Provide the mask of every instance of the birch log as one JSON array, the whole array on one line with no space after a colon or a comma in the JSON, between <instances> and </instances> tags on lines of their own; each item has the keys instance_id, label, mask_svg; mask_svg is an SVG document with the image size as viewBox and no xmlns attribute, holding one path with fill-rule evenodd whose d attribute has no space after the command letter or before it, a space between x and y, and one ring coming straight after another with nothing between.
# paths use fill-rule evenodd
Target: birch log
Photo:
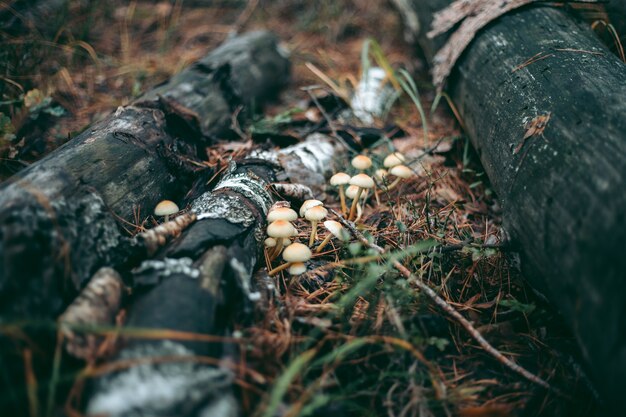
<instances>
[{"instance_id":1,"label":"birch log","mask_svg":"<svg viewBox=\"0 0 626 417\"><path fill-rule=\"evenodd\" d=\"M289 64L274 35L266 32L253 32L228 41L192 66L142 97L132 105L118 110L45 158L11 178L0 187L0 316L47 317L59 313L63 305L101 265L119 263L128 253L116 250L124 239L118 220L134 223L133 210L139 208L144 218L162 198L178 199L186 192L195 172L184 165L185 158L196 159L203 154L205 145L229 129L233 112L241 107L246 108L259 104L277 94L288 78Z\"/></svg>"},{"instance_id":2,"label":"birch log","mask_svg":"<svg viewBox=\"0 0 626 417\"><path fill-rule=\"evenodd\" d=\"M289 180L287 176L300 171L308 172L322 184L331 172L333 159L341 150L331 138L316 134L303 143L278 152L262 152L232 165L213 191L204 193L191 203L198 220L161 252L157 259L145 261L133 271L136 283L148 282L157 284L142 292L133 301L127 326L190 332L199 335L196 341L165 340L128 340L116 360L140 359L144 361L152 359L154 363L137 365L125 370L107 375L96 381L87 409L89 415L128 416L186 416L237 415L237 407L232 397L230 384L231 374L228 370L202 363L204 359L219 356L219 346L201 341L203 335L220 334L228 327L232 316L249 302L260 298L251 285L251 277L261 252L267 213L272 203L269 185L278 178ZM168 362L162 363L162 358L169 358Z\"/></svg>"},{"instance_id":3,"label":"birch log","mask_svg":"<svg viewBox=\"0 0 626 417\"><path fill-rule=\"evenodd\" d=\"M448 91L459 111L468 134L480 155L483 165L502 204L504 225L520 252L522 269L526 278L560 310L577 339L597 385L610 410L624 410L626 406L622 383L626 377L626 280L626 157L626 66L599 41L587 25L578 24L563 11L543 6L532 6L507 14L480 31L459 60L449 80ZM408 24L407 28L419 42L427 58L431 59L443 39L428 39L424 34L429 30L433 11L442 9L451 2L443 0L395 0Z\"/></svg>"}]
</instances>

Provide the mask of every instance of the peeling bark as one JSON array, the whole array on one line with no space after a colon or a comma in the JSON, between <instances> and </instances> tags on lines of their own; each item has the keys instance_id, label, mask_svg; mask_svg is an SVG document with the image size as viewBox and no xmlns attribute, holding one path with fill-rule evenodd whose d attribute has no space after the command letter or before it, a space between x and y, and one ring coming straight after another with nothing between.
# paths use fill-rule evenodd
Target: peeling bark
<instances>
[{"instance_id":1,"label":"peeling bark","mask_svg":"<svg viewBox=\"0 0 626 417\"><path fill-rule=\"evenodd\" d=\"M126 240L116 222L120 218L133 223L133 210L140 207L142 218L163 198L179 199L191 183L194 172L184 165L184 157L193 159L201 156L208 141L229 129L233 110L253 102L258 105L279 91L288 78L289 64L273 35L265 32L254 32L230 40L197 63L145 95L132 105L118 110L104 120L94 125L62 147L5 182L0 189L0 312L3 316L44 317L59 313L63 305L101 265L119 263L128 255L123 251L114 251Z\"/></svg>"},{"instance_id":2,"label":"peeling bark","mask_svg":"<svg viewBox=\"0 0 626 417\"><path fill-rule=\"evenodd\" d=\"M342 151L330 138L315 134L305 142L277 152L268 151L233 164L214 190L203 194L192 202L192 210L199 219L158 255L159 267L154 267L154 260L146 261L134 271L135 281L155 284L136 297L130 310L127 327L153 328L192 332L199 335L220 334L228 327L232 317L249 303L260 299L260 294L252 288L251 277L262 252L267 213L273 202L268 186L279 177L284 177L289 172L309 171L313 177L324 181L331 173L333 156ZM230 374L229 370L198 364L190 365L154 363L104 376L96 381L88 407L88 413L105 413L111 416L210 415L209 411L231 396L230 388L224 388L220 382ZM116 360L122 360L127 357L152 358L171 356L171 351L182 352L186 355L219 356L219 348L201 341L159 340L129 340ZM129 386L140 386L147 391L139 403L133 400L123 409L118 406L128 394ZM187 391L204 373L211 375L191 400ZM236 412L235 405L231 402L219 415L231 415ZM330 152L307 153L302 150L311 147L326 149ZM289 154L289 160L283 165L280 158ZM163 397L162 390L167 389L167 396ZM157 390L154 381L160 381ZM218 374L224 377L212 379Z\"/></svg>"},{"instance_id":3,"label":"peeling bark","mask_svg":"<svg viewBox=\"0 0 626 417\"><path fill-rule=\"evenodd\" d=\"M620 384L626 377L626 305L623 301L626 285L623 278L626 267L626 158L626 67L596 37L588 27L576 23L562 11L547 7L533 6L505 15L478 33L458 62L449 81L449 93L458 109L468 134L480 155L484 167L502 203L504 226L519 247L523 275L561 311L577 339L601 394L610 410L623 410L626 404ZM420 20L422 32L414 34L431 60L442 39L429 40L425 34L430 28L433 12L450 4L443 0L413 0L407 12ZM548 120L546 125L537 130L541 120Z\"/></svg>"}]
</instances>

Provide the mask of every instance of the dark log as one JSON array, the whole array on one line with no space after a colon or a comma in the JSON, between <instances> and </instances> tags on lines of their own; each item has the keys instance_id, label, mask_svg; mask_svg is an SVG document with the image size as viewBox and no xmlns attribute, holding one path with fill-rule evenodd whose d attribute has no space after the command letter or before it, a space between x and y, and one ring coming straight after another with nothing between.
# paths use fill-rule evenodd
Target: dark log
<instances>
[{"instance_id":1,"label":"dark log","mask_svg":"<svg viewBox=\"0 0 626 417\"><path fill-rule=\"evenodd\" d=\"M127 254L116 250L125 238L116 220L134 221L133 210L140 207L142 216L149 214L157 202L164 198L179 200L191 184L193 171L185 168L182 157L197 159L211 139L224 133L230 127L232 114L239 108L262 103L276 94L288 79L289 64L272 33L254 32L230 40L200 61L147 94L132 105L118 110L45 158L12 177L0 189L0 316L46 317L59 313L62 306L99 266L119 263Z\"/></svg>"},{"instance_id":2,"label":"dark log","mask_svg":"<svg viewBox=\"0 0 626 417\"><path fill-rule=\"evenodd\" d=\"M164 336L162 340L143 340L129 338L115 360L142 359L155 361L148 364L136 364L131 368L104 376L96 381L87 411L91 414L152 416L237 415L237 408L230 391L231 371L206 364L206 358L220 357L219 346L201 340L203 335L219 335L228 327L234 314L260 297L252 287L251 278L261 252L267 213L272 203L270 184L278 179L288 180L301 171L306 171L322 185L331 172L333 159L341 150L331 138L314 134L304 143L279 151L262 152L234 164L212 192L205 193L192 202L192 210L199 218L181 236L164 249L156 260L145 261L133 271L136 284L157 283L140 292L133 301L127 324L129 328L165 329L193 333L199 336L196 341L181 341ZM166 364L156 358L173 357Z\"/></svg>"},{"instance_id":3,"label":"dark log","mask_svg":"<svg viewBox=\"0 0 626 417\"><path fill-rule=\"evenodd\" d=\"M616 28L619 37L621 41L622 46L625 47L626 41L626 1L622 0L610 0L605 6L606 10L608 14L610 23Z\"/></svg>"},{"instance_id":4,"label":"dark log","mask_svg":"<svg viewBox=\"0 0 626 417\"><path fill-rule=\"evenodd\" d=\"M559 308L577 339L599 390L610 410L623 410L626 404L621 383L626 377L626 280L626 122L626 66L599 41L587 25L579 24L562 10L534 5L507 14L480 31L458 62L448 83L448 91L459 111L466 130L481 158L483 165L502 204L504 226L520 250L522 271L527 279ZM434 13L451 3L444 0L396 0L412 34L419 42L426 57L430 60L443 40L426 38ZM522 143L534 119L542 115L550 115L543 134L530 136ZM521 65L540 52L550 56L532 63Z\"/></svg>"}]
</instances>

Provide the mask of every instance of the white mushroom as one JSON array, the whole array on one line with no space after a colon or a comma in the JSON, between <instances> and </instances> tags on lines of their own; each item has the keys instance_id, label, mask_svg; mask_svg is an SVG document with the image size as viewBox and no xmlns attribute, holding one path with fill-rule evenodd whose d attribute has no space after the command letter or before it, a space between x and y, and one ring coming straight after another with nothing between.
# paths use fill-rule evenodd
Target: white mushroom
<instances>
[{"instance_id":1,"label":"white mushroom","mask_svg":"<svg viewBox=\"0 0 626 417\"><path fill-rule=\"evenodd\" d=\"M312 228L310 237L309 242L309 248L313 245L316 235L318 222L325 218L328 212L323 206L316 206L309 209L305 212L305 218L311 222L311 226Z\"/></svg>"},{"instance_id":2,"label":"white mushroom","mask_svg":"<svg viewBox=\"0 0 626 417\"><path fill-rule=\"evenodd\" d=\"M345 185L349 184L350 178L348 174L341 172L334 174L330 179L330 185L338 187L339 191L340 200L341 204L342 214L347 214L347 208L345 200L345 196L344 187Z\"/></svg>"},{"instance_id":3,"label":"white mushroom","mask_svg":"<svg viewBox=\"0 0 626 417\"><path fill-rule=\"evenodd\" d=\"M287 262L275 268L268 272L269 275L272 276L281 271L289 267L294 263L303 263L307 261L311 258L312 254L310 249L306 245L299 243L293 243L286 247L283 253L283 259Z\"/></svg>"},{"instance_id":4,"label":"white mushroom","mask_svg":"<svg viewBox=\"0 0 626 417\"><path fill-rule=\"evenodd\" d=\"M270 257L271 260L275 258L281 251L283 247L283 239L288 238L292 236L297 232L294 226L289 222L285 220L276 220L270 224L267 228L267 232L268 236L274 238L276 241L276 245Z\"/></svg>"},{"instance_id":5,"label":"white mushroom","mask_svg":"<svg viewBox=\"0 0 626 417\"><path fill-rule=\"evenodd\" d=\"M157 204L154 210L154 215L160 217L164 217L165 222L169 221L170 216L179 212L179 208L173 201L167 200L163 200Z\"/></svg>"},{"instance_id":6,"label":"white mushroom","mask_svg":"<svg viewBox=\"0 0 626 417\"><path fill-rule=\"evenodd\" d=\"M348 220L352 220L356 212L357 203L363 191L363 190L370 189L374 187L374 182L372 178L365 174L360 173L351 178L350 184L358 187L356 198L354 199L348 216Z\"/></svg>"},{"instance_id":7,"label":"white mushroom","mask_svg":"<svg viewBox=\"0 0 626 417\"><path fill-rule=\"evenodd\" d=\"M360 171L363 171L368 169L372 166L372 162L370 158L364 155L357 155L352 159L351 163L353 167Z\"/></svg>"},{"instance_id":8,"label":"white mushroom","mask_svg":"<svg viewBox=\"0 0 626 417\"><path fill-rule=\"evenodd\" d=\"M324 226L329 232L328 234L318 247L315 252L320 253L324 247L328 244L333 236L342 241L347 241L349 237L347 233L343 227L340 222L329 220L324 222Z\"/></svg>"},{"instance_id":9,"label":"white mushroom","mask_svg":"<svg viewBox=\"0 0 626 417\"><path fill-rule=\"evenodd\" d=\"M401 180L409 178L413 176L414 172L409 168L404 165L397 165L390 169L389 173L392 175L397 177L389 186L387 189L390 190L396 187Z\"/></svg>"},{"instance_id":10,"label":"white mushroom","mask_svg":"<svg viewBox=\"0 0 626 417\"><path fill-rule=\"evenodd\" d=\"M306 211L311 208L316 206L320 206L323 205L323 202L318 200L312 199L308 200L305 200L302 205L299 211L299 213L300 217L304 217Z\"/></svg>"},{"instance_id":11,"label":"white mushroom","mask_svg":"<svg viewBox=\"0 0 626 417\"><path fill-rule=\"evenodd\" d=\"M306 272L307 268L304 262L296 262L292 264L291 265L288 269L289 274L293 276L298 275L300 275Z\"/></svg>"},{"instance_id":12,"label":"white mushroom","mask_svg":"<svg viewBox=\"0 0 626 417\"><path fill-rule=\"evenodd\" d=\"M384 167L389 169L394 167L405 163L406 159L402 153L398 152L394 152L386 156L383 162Z\"/></svg>"},{"instance_id":13,"label":"white mushroom","mask_svg":"<svg viewBox=\"0 0 626 417\"><path fill-rule=\"evenodd\" d=\"M271 210L270 211L267 216L267 221L271 223L277 220L296 221L299 215L292 209L287 207L279 207Z\"/></svg>"}]
</instances>

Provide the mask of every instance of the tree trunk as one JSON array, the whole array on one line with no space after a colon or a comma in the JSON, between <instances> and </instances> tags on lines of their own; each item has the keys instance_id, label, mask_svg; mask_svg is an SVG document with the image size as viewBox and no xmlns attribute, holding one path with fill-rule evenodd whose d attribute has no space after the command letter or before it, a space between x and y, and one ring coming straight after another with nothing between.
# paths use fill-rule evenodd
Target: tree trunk
<instances>
[{"instance_id":1,"label":"tree trunk","mask_svg":"<svg viewBox=\"0 0 626 417\"><path fill-rule=\"evenodd\" d=\"M626 157L626 67L604 47L588 27L576 23L561 10L534 5L507 14L480 31L459 60L448 83L448 91L459 111L465 128L502 203L504 226L520 250L522 268L526 277L560 309L578 341L599 389L609 408L623 410L626 404L621 383L626 377L626 280ZM442 39L429 40L424 34L429 30L433 12L451 3L443 0L393 0L401 9L408 29L419 42L427 58L431 60ZM543 134L535 134L523 139L540 120L539 116L549 116ZM529 62L539 52L546 58Z\"/></svg>"},{"instance_id":2,"label":"tree trunk","mask_svg":"<svg viewBox=\"0 0 626 417\"><path fill-rule=\"evenodd\" d=\"M59 313L62 306L99 266L119 263L127 254L115 250L125 238L116 220L132 222L134 209L141 209L142 218L150 213L157 202L165 198L177 200L188 190L194 173L184 165L184 158L197 159L211 139L223 135L230 127L232 114L239 108L261 103L276 94L288 79L289 64L273 35L265 32L254 32L230 40L198 62L142 97L132 105L118 110L107 118L91 127L62 147L5 182L0 189L0 316L46 317Z\"/></svg>"},{"instance_id":3,"label":"tree trunk","mask_svg":"<svg viewBox=\"0 0 626 417\"><path fill-rule=\"evenodd\" d=\"M132 415L166 416L215 415L237 415L237 407L230 391L231 371L206 364L206 359L220 357L219 346L202 340L202 335L219 335L230 326L232 315L260 296L252 289L251 278L265 239L266 215L272 203L272 194L268 186L278 178L292 179L297 171L307 171L318 180L317 185L321 187L331 172L333 158L342 151L332 139L315 133L303 143L280 151L263 152L232 165L213 191L205 193L192 202L191 206L198 219L182 235L163 250L157 260L146 260L133 271L135 284L158 283L139 294L133 301L127 324L129 328L153 328L195 333L198 337L194 342L171 339L149 340L129 339L115 360L152 359L155 363L139 365L101 377L94 384L93 393L88 403L88 413L113 416ZM174 358L164 363L158 359L164 357ZM138 395L135 387L142 387Z\"/></svg>"}]
</instances>

